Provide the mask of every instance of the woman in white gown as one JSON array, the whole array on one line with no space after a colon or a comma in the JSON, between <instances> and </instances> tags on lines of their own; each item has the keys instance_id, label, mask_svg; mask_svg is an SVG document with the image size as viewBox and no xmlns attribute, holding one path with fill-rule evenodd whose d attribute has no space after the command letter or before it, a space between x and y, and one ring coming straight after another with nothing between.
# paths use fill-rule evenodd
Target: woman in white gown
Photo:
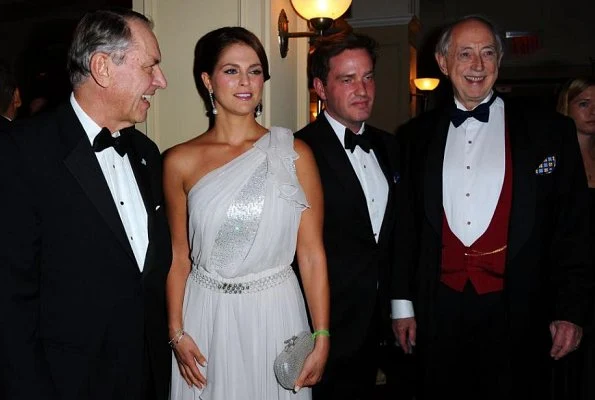
<instances>
[{"instance_id":1,"label":"woman in white gown","mask_svg":"<svg viewBox=\"0 0 595 400\"><path fill-rule=\"evenodd\" d=\"M209 110L211 126L207 132L169 150L164 160L164 188L172 237L173 259L167 282L167 291L170 337L174 355L171 395L172 400L188 399L221 400L250 399L255 400L310 399L310 387L321 378L330 345L328 334L329 302L327 271L322 241L322 192L316 166L309 148L302 142L295 140L290 130L274 127L267 129L258 124L254 114L260 112L263 84L269 77L268 62L262 45L252 33L240 27L229 27L215 30L202 37L196 45L194 73L198 88ZM309 328L303 296L291 265L296 250L313 328L317 332L314 350L307 359L293 391L283 389L277 382L273 370L273 361L289 337Z\"/></svg>"}]
</instances>

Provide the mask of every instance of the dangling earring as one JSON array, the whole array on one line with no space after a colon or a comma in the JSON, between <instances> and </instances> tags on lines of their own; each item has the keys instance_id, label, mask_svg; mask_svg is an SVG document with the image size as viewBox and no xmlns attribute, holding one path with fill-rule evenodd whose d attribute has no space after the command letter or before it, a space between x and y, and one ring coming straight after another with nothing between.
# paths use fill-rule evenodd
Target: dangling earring
<instances>
[{"instance_id":1,"label":"dangling earring","mask_svg":"<svg viewBox=\"0 0 595 400\"><path fill-rule=\"evenodd\" d=\"M218 112L217 109L215 105L213 92L211 91L209 91L209 96L212 108L211 114L212 113L213 115L217 115Z\"/></svg>"},{"instance_id":2,"label":"dangling earring","mask_svg":"<svg viewBox=\"0 0 595 400\"><path fill-rule=\"evenodd\" d=\"M263 106L261 102L256 106L255 111L255 116L258 117L262 114Z\"/></svg>"}]
</instances>

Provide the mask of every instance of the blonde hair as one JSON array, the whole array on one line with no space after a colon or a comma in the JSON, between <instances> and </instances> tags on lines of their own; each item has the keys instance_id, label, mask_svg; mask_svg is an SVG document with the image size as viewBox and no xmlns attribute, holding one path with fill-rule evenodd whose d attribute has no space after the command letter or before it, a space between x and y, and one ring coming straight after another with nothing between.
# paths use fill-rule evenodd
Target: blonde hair
<instances>
[{"instance_id":1,"label":"blonde hair","mask_svg":"<svg viewBox=\"0 0 595 400\"><path fill-rule=\"evenodd\" d=\"M595 85L595 80L588 78L576 78L570 80L563 85L558 97L558 101L556 109L561 114L568 116L569 112L569 104L579 95L585 90L590 87Z\"/></svg>"}]
</instances>

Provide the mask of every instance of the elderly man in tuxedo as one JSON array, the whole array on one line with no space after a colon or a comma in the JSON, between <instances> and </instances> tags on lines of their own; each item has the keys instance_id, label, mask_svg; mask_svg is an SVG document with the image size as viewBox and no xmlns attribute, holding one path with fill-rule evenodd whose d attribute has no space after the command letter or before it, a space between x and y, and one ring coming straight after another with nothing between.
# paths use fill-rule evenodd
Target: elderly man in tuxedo
<instances>
[{"instance_id":1,"label":"elderly man in tuxedo","mask_svg":"<svg viewBox=\"0 0 595 400\"><path fill-rule=\"evenodd\" d=\"M324 193L324 229L323 236L327 260L331 297L330 327L331 345L327 366L321 382L313 388L313 399L369 399L374 389L376 374L380 362L379 345L384 341L394 343L390 320L390 308L392 299L395 315L410 317L414 314L410 302L399 297L405 281L393 281L393 231L395 220L395 193L398 188L400 174L395 137L366 123L371 114L375 95L374 71L376 58L374 41L366 36L345 32L318 39L309 60L309 71L316 93L324 102L324 110L317 119L296 133L296 137L303 140L311 147L319 169ZM394 376L391 372L398 360L392 359L385 368L390 385ZM393 353L395 357L403 357L401 351Z\"/></svg>"},{"instance_id":2,"label":"elderly man in tuxedo","mask_svg":"<svg viewBox=\"0 0 595 400\"><path fill-rule=\"evenodd\" d=\"M455 397L461 399L545 399L548 395L552 360L559 360L580 345L583 325L588 317L592 283L588 238L588 204L586 180L572 121L558 114L522 107L500 97L493 89L503 52L501 40L491 22L479 16L467 16L449 25L440 37L435 54L439 67L452 83L455 98L447 107L426 113L406 124L398 133L407 147L407 171L404 175L410 207L402 207L403 223L396 226L401 238L411 237L396 244L405 260L411 260L412 298L416 312L417 327L411 319L398 320L402 343L407 336L415 340L423 367L421 398Z\"/></svg>"},{"instance_id":3,"label":"elderly man in tuxedo","mask_svg":"<svg viewBox=\"0 0 595 400\"><path fill-rule=\"evenodd\" d=\"M126 399L168 399L171 352L169 348L165 304L165 282L171 260L169 232L162 204L161 157L156 145L133 126L145 120L152 95L167 85L159 65L161 54L147 17L129 10L91 11L83 17L75 31L67 61L73 90L69 101L54 111L14 124L7 133L0 136L0 218L2 225L0 232L0 357L2 380L0 395L1 399Z\"/></svg>"}]
</instances>

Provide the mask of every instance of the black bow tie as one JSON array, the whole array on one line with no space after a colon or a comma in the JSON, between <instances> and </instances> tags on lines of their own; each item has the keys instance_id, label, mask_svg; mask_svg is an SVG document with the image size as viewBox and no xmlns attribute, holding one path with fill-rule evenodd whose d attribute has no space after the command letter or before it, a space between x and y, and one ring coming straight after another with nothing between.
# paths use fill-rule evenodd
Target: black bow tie
<instances>
[{"instance_id":1,"label":"black bow tie","mask_svg":"<svg viewBox=\"0 0 595 400\"><path fill-rule=\"evenodd\" d=\"M489 117L490 107L493 102L497 96L493 94L489 101L481 104L472 110L468 111L462 110L458 108L453 104L450 115L451 121L455 127L459 126L468 118L472 117L479 121L484 123L489 121Z\"/></svg>"},{"instance_id":2,"label":"black bow tie","mask_svg":"<svg viewBox=\"0 0 595 400\"><path fill-rule=\"evenodd\" d=\"M345 129L344 143L345 149L349 149L353 153L356 146L360 146L360 147L364 152L369 153L371 148L371 144L368 136L365 129L360 135L354 133L348 128Z\"/></svg>"},{"instance_id":3,"label":"black bow tie","mask_svg":"<svg viewBox=\"0 0 595 400\"><path fill-rule=\"evenodd\" d=\"M120 133L119 137L113 137L110 131L106 128L102 128L98 135L95 138L93 142L93 148L95 152L100 152L106 149L106 148L113 147L116 152L122 157L128 152L129 148L129 141L128 135Z\"/></svg>"}]
</instances>

